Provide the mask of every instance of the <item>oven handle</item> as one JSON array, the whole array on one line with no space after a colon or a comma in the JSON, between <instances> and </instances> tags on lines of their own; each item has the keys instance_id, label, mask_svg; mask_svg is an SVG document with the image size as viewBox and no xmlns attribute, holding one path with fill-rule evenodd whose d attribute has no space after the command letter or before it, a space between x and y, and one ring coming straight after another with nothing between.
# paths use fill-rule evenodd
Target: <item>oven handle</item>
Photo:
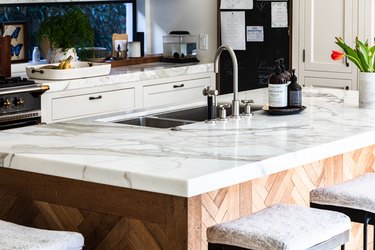
<instances>
[{"instance_id":1,"label":"oven handle","mask_svg":"<svg viewBox=\"0 0 375 250\"><path fill-rule=\"evenodd\" d=\"M0 94L4 95L9 94L19 93L28 92L32 92L39 91L43 93L44 92L50 89L48 85L37 85L35 86L23 87L23 86L19 88L17 87L8 88L4 88L0 90Z\"/></svg>"}]
</instances>

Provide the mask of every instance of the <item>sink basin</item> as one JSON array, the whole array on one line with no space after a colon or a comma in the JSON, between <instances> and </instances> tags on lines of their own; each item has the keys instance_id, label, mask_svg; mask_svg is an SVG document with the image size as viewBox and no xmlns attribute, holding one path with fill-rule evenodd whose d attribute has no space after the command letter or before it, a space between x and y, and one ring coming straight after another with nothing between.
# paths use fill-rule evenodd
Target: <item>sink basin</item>
<instances>
[{"instance_id":1,"label":"sink basin","mask_svg":"<svg viewBox=\"0 0 375 250\"><path fill-rule=\"evenodd\" d=\"M154 116L161 118L167 118L178 119L194 121L203 121L207 120L208 116L207 113L208 111L207 106L202 106L200 107L199 107L184 109L168 112L167 113L155 114ZM257 111L262 109L262 106L256 105L251 105L252 111ZM245 106L241 105L240 108L240 114L244 112L245 108ZM229 107L228 109L226 109L227 113L227 117L231 115L231 110ZM218 116L218 111L217 114Z\"/></svg>"},{"instance_id":2,"label":"sink basin","mask_svg":"<svg viewBox=\"0 0 375 250\"><path fill-rule=\"evenodd\" d=\"M141 126L151 127L160 128L170 128L174 127L188 124L193 123L193 121L189 121L170 119L164 119L156 117L146 116L144 117L138 117L131 119L116 121L114 122L116 123L132 125Z\"/></svg>"},{"instance_id":3,"label":"sink basin","mask_svg":"<svg viewBox=\"0 0 375 250\"><path fill-rule=\"evenodd\" d=\"M187 109L183 109L170 112L167 113L155 114L156 117L161 118L181 119L183 120L196 121L196 122L203 121L207 119L207 114L208 110L207 106L203 106L199 107L191 108Z\"/></svg>"},{"instance_id":4,"label":"sink basin","mask_svg":"<svg viewBox=\"0 0 375 250\"><path fill-rule=\"evenodd\" d=\"M114 121L112 122L116 123L132 125L141 126L160 128L171 128L184 125L207 120L207 106L201 106L197 107L183 109L172 111L160 113L151 114L146 116L141 116L124 120ZM262 110L262 107L253 105L252 107L252 111ZM244 112L244 106L240 106L240 113ZM227 108L227 115L230 116L231 110Z\"/></svg>"}]
</instances>

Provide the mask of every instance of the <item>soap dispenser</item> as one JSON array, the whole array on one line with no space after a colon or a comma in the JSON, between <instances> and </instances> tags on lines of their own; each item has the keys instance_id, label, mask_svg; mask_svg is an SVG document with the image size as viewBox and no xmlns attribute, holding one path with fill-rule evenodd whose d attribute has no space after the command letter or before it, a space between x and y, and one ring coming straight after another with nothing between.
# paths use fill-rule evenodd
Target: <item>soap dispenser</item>
<instances>
[{"instance_id":1,"label":"soap dispenser","mask_svg":"<svg viewBox=\"0 0 375 250\"><path fill-rule=\"evenodd\" d=\"M291 73L287 70L286 69L284 62L284 58L279 58L280 62L280 65L282 73L284 74L287 80L287 83L290 84L291 78Z\"/></svg>"},{"instance_id":2,"label":"soap dispenser","mask_svg":"<svg viewBox=\"0 0 375 250\"><path fill-rule=\"evenodd\" d=\"M277 109L286 108L288 105L288 88L287 77L282 73L281 64L279 58L276 62L275 72L270 75L268 81L269 109Z\"/></svg>"},{"instance_id":3,"label":"soap dispenser","mask_svg":"<svg viewBox=\"0 0 375 250\"><path fill-rule=\"evenodd\" d=\"M295 74L295 69L293 69L292 72L291 78L291 82L288 86L288 107L293 108L301 108L302 106L302 88L297 82L297 77Z\"/></svg>"}]
</instances>

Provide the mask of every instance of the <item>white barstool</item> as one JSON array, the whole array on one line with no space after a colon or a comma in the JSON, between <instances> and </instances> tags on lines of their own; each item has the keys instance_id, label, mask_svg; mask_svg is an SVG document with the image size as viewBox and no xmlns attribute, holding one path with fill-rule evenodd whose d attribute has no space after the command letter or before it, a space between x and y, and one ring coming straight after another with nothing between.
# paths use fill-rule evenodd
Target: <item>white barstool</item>
<instances>
[{"instance_id":1,"label":"white barstool","mask_svg":"<svg viewBox=\"0 0 375 250\"><path fill-rule=\"evenodd\" d=\"M208 250L238 250L242 249L283 250L285 249L292 250L310 249L319 250L333 249L339 246L344 250L345 244L349 239L349 233L351 225L349 217L341 213L304 207L295 205L277 204L250 215L228 222L212 226L207 229Z\"/></svg>"},{"instance_id":2,"label":"white barstool","mask_svg":"<svg viewBox=\"0 0 375 250\"><path fill-rule=\"evenodd\" d=\"M350 217L353 222L362 223L364 224L363 235L363 249L367 250L367 230L368 224L375 225L375 173L367 173L345 182L328 187L315 189L310 192L310 206L316 208L325 209L344 213ZM375 241L375 229L374 231L374 243ZM375 250L375 242L373 248Z\"/></svg>"},{"instance_id":3,"label":"white barstool","mask_svg":"<svg viewBox=\"0 0 375 250\"><path fill-rule=\"evenodd\" d=\"M0 250L7 250L11 249L16 250L62 250L82 250L84 243L84 239L81 233L74 232L62 231L46 230L28 227L0 220Z\"/></svg>"}]
</instances>

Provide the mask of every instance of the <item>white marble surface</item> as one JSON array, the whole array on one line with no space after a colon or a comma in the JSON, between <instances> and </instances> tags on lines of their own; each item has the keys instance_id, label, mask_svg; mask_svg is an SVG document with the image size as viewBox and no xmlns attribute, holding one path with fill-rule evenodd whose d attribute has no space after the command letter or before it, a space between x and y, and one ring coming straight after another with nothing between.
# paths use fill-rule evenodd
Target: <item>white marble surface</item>
<instances>
[{"instance_id":1,"label":"white marble surface","mask_svg":"<svg viewBox=\"0 0 375 250\"><path fill-rule=\"evenodd\" d=\"M131 126L98 121L90 119L36 126L0 131L0 167L4 167L88 181L188 197L249 180L374 144L375 140L375 110L358 109L358 92L329 89L314 89L306 88L304 92L303 104L308 108L300 114L284 116L270 116L262 111L257 111L253 117L212 124L201 122L183 126L181 131ZM266 101L266 89L240 93L240 98L254 98L258 104ZM231 95L219 98L227 98L231 99Z\"/></svg>"},{"instance_id":2,"label":"white marble surface","mask_svg":"<svg viewBox=\"0 0 375 250\"><path fill-rule=\"evenodd\" d=\"M69 90L87 88L110 85L128 83L135 83L150 80L155 80L170 77L189 76L187 75L210 72L213 72L213 63L190 63L184 64L155 62L157 63L151 63L119 67L112 67L109 75L105 76L57 81L59 80L45 80L31 79L39 83L47 84L50 88L47 93ZM12 76L17 76L26 77L25 69L18 67L12 74ZM25 68L26 64L22 67Z\"/></svg>"}]
</instances>

